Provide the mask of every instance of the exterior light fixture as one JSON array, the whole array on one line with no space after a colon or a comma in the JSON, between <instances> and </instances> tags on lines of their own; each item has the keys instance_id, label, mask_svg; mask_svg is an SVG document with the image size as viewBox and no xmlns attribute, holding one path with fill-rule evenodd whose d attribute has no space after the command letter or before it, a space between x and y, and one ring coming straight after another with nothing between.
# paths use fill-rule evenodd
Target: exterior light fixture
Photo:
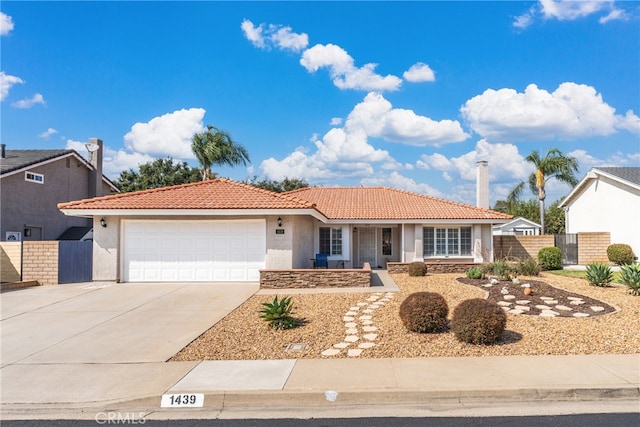
<instances>
[{"instance_id":1,"label":"exterior light fixture","mask_svg":"<svg viewBox=\"0 0 640 427\"><path fill-rule=\"evenodd\" d=\"M107 223L105 219L103 218L101 218L100 223L103 228L106 228L107 227Z\"/></svg>"},{"instance_id":2,"label":"exterior light fixture","mask_svg":"<svg viewBox=\"0 0 640 427\"><path fill-rule=\"evenodd\" d=\"M278 217L277 220L278 227L282 227L282 218L280 217Z\"/></svg>"}]
</instances>

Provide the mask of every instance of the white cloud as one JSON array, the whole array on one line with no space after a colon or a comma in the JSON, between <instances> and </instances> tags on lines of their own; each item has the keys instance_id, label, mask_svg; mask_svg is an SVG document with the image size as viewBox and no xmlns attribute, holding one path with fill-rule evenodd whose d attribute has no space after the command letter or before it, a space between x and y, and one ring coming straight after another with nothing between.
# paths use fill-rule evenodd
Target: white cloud
<instances>
[{"instance_id":1,"label":"white cloud","mask_svg":"<svg viewBox=\"0 0 640 427\"><path fill-rule=\"evenodd\" d=\"M604 24L611 21L628 19L628 14L625 10L615 7L614 0L539 0L538 4L530 9L522 15L516 17L513 23L513 27L524 29L531 25L538 15L544 20L556 19L560 21L571 21L597 14L605 14L599 18L599 23Z\"/></svg>"},{"instance_id":2,"label":"white cloud","mask_svg":"<svg viewBox=\"0 0 640 427\"><path fill-rule=\"evenodd\" d=\"M526 13L516 17L512 25L517 28L521 29L525 29L533 23L535 17L536 9L535 7L531 7Z\"/></svg>"},{"instance_id":3,"label":"white cloud","mask_svg":"<svg viewBox=\"0 0 640 427\"><path fill-rule=\"evenodd\" d=\"M121 149L117 151L106 149L103 156L103 174L112 179L117 179L122 171L132 169L137 171L140 165L153 161L157 158L146 154L126 151Z\"/></svg>"},{"instance_id":4,"label":"white cloud","mask_svg":"<svg viewBox=\"0 0 640 427\"><path fill-rule=\"evenodd\" d=\"M14 24L12 19L11 16L7 15L4 13L0 12L0 36L4 36L9 34L14 28Z\"/></svg>"},{"instance_id":5,"label":"white cloud","mask_svg":"<svg viewBox=\"0 0 640 427\"><path fill-rule=\"evenodd\" d=\"M620 20L626 20L628 19L628 15L624 10L618 9L612 9L609 14L599 19L599 23L604 24L605 24L611 21Z\"/></svg>"},{"instance_id":6,"label":"white cloud","mask_svg":"<svg viewBox=\"0 0 640 427\"><path fill-rule=\"evenodd\" d=\"M636 129L638 118L632 111L625 116L615 115L615 109L603 101L601 96L593 87L569 82L561 84L554 92L550 93L534 84L529 85L522 94L515 90L505 88L497 90L489 89L482 94L469 99L460 109L463 116L468 122L472 129L483 137L515 140L520 139L536 140L553 138L564 139L572 139L584 137L610 135L620 129Z\"/></svg>"},{"instance_id":7,"label":"white cloud","mask_svg":"<svg viewBox=\"0 0 640 427\"><path fill-rule=\"evenodd\" d=\"M435 74L433 70L428 65L421 62L418 62L410 67L409 70L405 71L403 74L404 79L411 82L424 82L428 81L430 82L435 81Z\"/></svg>"},{"instance_id":8,"label":"white cloud","mask_svg":"<svg viewBox=\"0 0 640 427\"><path fill-rule=\"evenodd\" d=\"M59 133L58 132L56 129L52 128L48 128L47 130L39 134L38 133L38 137L45 139L48 139L51 135Z\"/></svg>"},{"instance_id":9,"label":"white cloud","mask_svg":"<svg viewBox=\"0 0 640 427\"><path fill-rule=\"evenodd\" d=\"M17 101L11 104L13 108L27 109L32 107L37 104L45 104L44 98L40 93L36 93L30 98L25 99Z\"/></svg>"},{"instance_id":10,"label":"white cloud","mask_svg":"<svg viewBox=\"0 0 640 427\"><path fill-rule=\"evenodd\" d=\"M291 27L287 26L282 26L271 24L267 26L263 23L256 27L250 20L246 19L240 24L246 38L255 46L259 48L267 49L272 47L276 47L282 50L290 50L296 52L300 52L308 46L308 35L304 33L294 33Z\"/></svg>"},{"instance_id":11,"label":"white cloud","mask_svg":"<svg viewBox=\"0 0 640 427\"><path fill-rule=\"evenodd\" d=\"M355 67L353 58L343 49L336 45L330 44L324 45L318 44L304 51L299 63L310 72L315 72L321 68L327 68L335 86L341 89L349 89L383 91L389 91L398 90L403 81L396 76L391 75L383 76L375 73L376 64L366 64L359 68Z\"/></svg>"},{"instance_id":12,"label":"white cloud","mask_svg":"<svg viewBox=\"0 0 640 427\"><path fill-rule=\"evenodd\" d=\"M393 172L388 175L384 175L368 178L361 180L361 184L367 186L383 186L402 189L408 191L416 193L429 195L429 196L442 198L444 195L437 189L424 183L418 183L413 179L403 176L397 172Z\"/></svg>"},{"instance_id":13,"label":"white cloud","mask_svg":"<svg viewBox=\"0 0 640 427\"><path fill-rule=\"evenodd\" d=\"M124 137L126 147L132 152L146 155L163 157L168 156L179 159L189 159L194 158L191 148L191 139L195 133L203 131L204 127L202 122L205 112L203 108L191 108L179 110L156 117L145 123L136 123Z\"/></svg>"},{"instance_id":14,"label":"white cloud","mask_svg":"<svg viewBox=\"0 0 640 427\"><path fill-rule=\"evenodd\" d=\"M371 137L380 137L386 140L418 146L437 146L448 143L464 141L470 136L463 131L459 122L450 120L435 121L427 117L415 114L412 110L393 108L390 102L378 93L371 92L364 98L363 102L357 104L347 118L346 127L350 129L364 129L367 135Z\"/></svg>"},{"instance_id":15,"label":"white cloud","mask_svg":"<svg viewBox=\"0 0 640 427\"><path fill-rule=\"evenodd\" d=\"M15 84L20 84L25 82L18 77L10 75L6 75L4 71L0 71L0 101L4 101L8 95L9 91Z\"/></svg>"},{"instance_id":16,"label":"white cloud","mask_svg":"<svg viewBox=\"0 0 640 427\"><path fill-rule=\"evenodd\" d=\"M342 118L338 117L333 117L335 118L331 118L330 123L331 126L338 126L342 124L343 120Z\"/></svg>"},{"instance_id":17,"label":"white cloud","mask_svg":"<svg viewBox=\"0 0 640 427\"><path fill-rule=\"evenodd\" d=\"M636 116L631 110L628 110L625 116L616 116L617 122L616 128L623 129L636 134L640 134L640 117Z\"/></svg>"},{"instance_id":18,"label":"white cloud","mask_svg":"<svg viewBox=\"0 0 640 427\"><path fill-rule=\"evenodd\" d=\"M85 146L86 142L78 141L73 140L69 139L66 144L65 149L72 149L74 150L83 157L83 158L88 159L88 153Z\"/></svg>"}]
</instances>

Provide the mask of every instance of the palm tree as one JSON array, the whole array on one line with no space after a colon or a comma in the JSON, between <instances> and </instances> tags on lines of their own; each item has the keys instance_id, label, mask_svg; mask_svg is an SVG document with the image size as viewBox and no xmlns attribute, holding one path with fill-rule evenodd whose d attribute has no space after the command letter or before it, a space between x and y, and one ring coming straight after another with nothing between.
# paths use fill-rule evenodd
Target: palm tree
<instances>
[{"instance_id":1,"label":"palm tree","mask_svg":"<svg viewBox=\"0 0 640 427\"><path fill-rule=\"evenodd\" d=\"M194 135L192 139L192 150L203 169L202 181L212 179L211 165L224 165L235 166L239 164L245 165L250 161L248 153L245 147L233 141L229 133L218 129L211 125L207 125L207 130Z\"/></svg>"},{"instance_id":2,"label":"palm tree","mask_svg":"<svg viewBox=\"0 0 640 427\"><path fill-rule=\"evenodd\" d=\"M547 182L552 178L573 186L577 185L578 179L574 176L578 169L578 161L573 157L565 155L558 149L552 148L547 151L545 157L541 158L537 150L533 151L524 159L534 165L536 169L529 177L528 181L531 191L537 195L539 201L540 215L540 220L542 228L541 233L545 234L544 215L544 202L546 198L546 192L545 187ZM525 185L525 182L521 182L511 191L507 198L507 204L517 201Z\"/></svg>"}]
</instances>

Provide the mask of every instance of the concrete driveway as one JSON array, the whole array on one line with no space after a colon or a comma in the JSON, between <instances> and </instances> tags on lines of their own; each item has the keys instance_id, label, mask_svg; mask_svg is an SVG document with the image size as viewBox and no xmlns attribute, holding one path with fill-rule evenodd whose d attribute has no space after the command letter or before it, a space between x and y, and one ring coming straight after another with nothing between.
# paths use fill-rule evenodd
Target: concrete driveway
<instances>
[{"instance_id":1,"label":"concrete driveway","mask_svg":"<svg viewBox=\"0 0 640 427\"><path fill-rule=\"evenodd\" d=\"M1 367L16 364L123 363L164 362L260 289L258 283L208 283L186 284L164 283L143 284L85 283L29 288L0 294L1 338Z\"/></svg>"}]
</instances>

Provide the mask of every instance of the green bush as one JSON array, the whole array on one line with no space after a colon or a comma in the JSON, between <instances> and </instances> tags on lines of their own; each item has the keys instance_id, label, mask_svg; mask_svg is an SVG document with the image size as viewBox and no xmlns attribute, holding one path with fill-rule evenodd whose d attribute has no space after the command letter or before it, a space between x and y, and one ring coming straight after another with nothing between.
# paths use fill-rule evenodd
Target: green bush
<instances>
[{"instance_id":1,"label":"green bush","mask_svg":"<svg viewBox=\"0 0 640 427\"><path fill-rule=\"evenodd\" d=\"M417 292L409 295L402 303L399 312L400 317L405 327L410 331L422 333L431 333L444 331L447 327L447 316L449 311L447 303L443 296L437 293L429 292Z\"/></svg>"},{"instance_id":2,"label":"green bush","mask_svg":"<svg viewBox=\"0 0 640 427\"><path fill-rule=\"evenodd\" d=\"M625 265L632 264L634 260L634 256L632 248L627 244L612 244L607 247L607 256L609 261L614 263L617 265Z\"/></svg>"},{"instance_id":3,"label":"green bush","mask_svg":"<svg viewBox=\"0 0 640 427\"><path fill-rule=\"evenodd\" d=\"M640 295L640 264L637 263L629 265L626 265L621 268L620 282L625 285L629 288L629 292L633 295Z\"/></svg>"},{"instance_id":4,"label":"green bush","mask_svg":"<svg viewBox=\"0 0 640 427\"><path fill-rule=\"evenodd\" d=\"M488 275L497 276L503 279L509 279L510 274L513 272L513 268L507 261L503 260L498 260L491 263L487 263L483 264L482 269L484 275Z\"/></svg>"},{"instance_id":5,"label":"green bush","mask_svg":"<svg viewBox=\"0 0 640 427\"><path fill-rule=\"evenodd\" d=\"M481 269L476 267L472 267L468 269L466 273L466 277L470 279L480 279L483 277L483 273Z\"/></svg>"},{"instance_id":6,"label":"green bush","mask_svg":"<svg viewBox=\"0 0 640 427\"><path fill-rule=\"evenodd\" d=\"M538 253L538 262L542 270L556 270L561 269L562 265L562 253L560 249L556 247L546 247L540 249Z\"/></svg>"},{"instance_id":7,"label":"green bush","mask_svg":"<svg viewBox=\"0 0 640 427\"><path fill-rule=\"evenodd\" d=\"M408 269L409 276L425 276L427 273L427 267L425 263L421 262L413 262L409 264Z\"/></svg>"},{"instance_id":8,"label":"green bush","mask_svg":"<svg viewBox=\"0 0 640 427\"><path fill-rule=\"evenodd\" d=\"M278 296L276 295L273 301L269 303L262 303L263 309L262 307L260 317L269 323L271 327L278 330L281 329L289 329L298 326L298 321L290 316L293 314L293 304L290 297L285 297L278 301Z\"/></svg>"},{"instance_id":9,"label":"green bush","mask_svg":"<svg viewBox=\"0 0 640 427\"><path fill-rule=\"evenodd\" d=\"M515 271L518 275L531 276L538 276L541 269L539 264L535 260L530 258L526 260L518 262L516 266Z\"/></svg>"},{"instance_id":10,"label":"green bush","mask_svg":"<svg viewBox=\"0 0 640 427\"><path fill-rule=\"evenodd\" d=\"M455 308L451 322L451 328L456 338L460 341L472 344L492 344L500 340L506 327L507 317L504 311L496 304L480 298L476 298L463 301Z\"/></svg>"},{"instance_id":11,"label":"green bush","mask_svg":"<svg viewBox=\"0 0 640 427\"><path fill-rule=\"evenodd\" d=\"M603 287L610 283L613 277L612 269L606 264L600 263L592 263L587 265L586 273L586 277L590 285L594 286Z\"/></svg>"}]
</instances>

